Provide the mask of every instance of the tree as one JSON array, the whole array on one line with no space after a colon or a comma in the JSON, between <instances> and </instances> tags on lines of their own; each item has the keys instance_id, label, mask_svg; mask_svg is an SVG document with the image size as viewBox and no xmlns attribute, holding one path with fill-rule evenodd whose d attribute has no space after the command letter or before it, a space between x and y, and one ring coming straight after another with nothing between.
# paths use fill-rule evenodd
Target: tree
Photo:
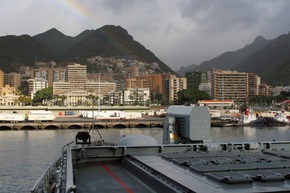
<instances>
[{"instance_id":1,"label":"tree","mask_svg":"<svg viewBox=\"0 0 290 193\"><path fill-rule=\"evenodd\" d=\"M42 104L43 100L48 100L46 101L53 99L53 92L52 88L45 88L40 90L39 90L36 92L34 97L33 98L33 104L40 105L38 104Z\"/></svg>"},{"instance_id":2,"label":"tree","mask_svg":"<svg viewBox=\"0 0 290 193\"><path fill-rule=\"evenodd\" d=\"M22 95L17 98L19 99L16 99L15 104L22 106L31 105L32 101L32 99L26 96Z\"/></svg>"},{"instance_id":3,"label":"tree","mask_svg":"<svg viewBox=\"0 0 290 193\"><path fill-rule=\"evenodd\" d=\"M202 91L195 89L184 89L186 90L182 90L177 93L178 97L178 99L177 103L181 105L186 105L195 104L199 101L197 100L208 100L212 98L206 93Z\"/></svg>"}]
</instances>

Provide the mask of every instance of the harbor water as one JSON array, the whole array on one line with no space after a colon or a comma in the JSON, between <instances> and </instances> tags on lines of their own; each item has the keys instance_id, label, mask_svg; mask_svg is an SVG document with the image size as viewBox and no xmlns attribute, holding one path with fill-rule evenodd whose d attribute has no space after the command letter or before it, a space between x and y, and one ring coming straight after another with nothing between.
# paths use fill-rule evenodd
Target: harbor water
<instances>
[{"instance_id":1,"label":"harbor water","mask_svg":"<svg viewBox=\"0 0 290 193\"><path fill-rule=\"evenodd\" d=\"M66 144L74 140L76 135L79 130L26 130L24 131L0 131L0 192L2 193L29 192L33 185L46 169L60 153L61 148ZM290 140L290 126L286 126L284 127L221 127L223 128L215 127L211 128L212 134L212 142L216 143L239 142L274 141L286 141ZM119 139L127 135L138 134L149 135L155 138L160 144L162 139L162 128L126 128L124 129L104 129L100 130L101 135L104 140L109 142L118 143ZM99 134L95 131L92 135L96 136Z\"/></svg>"}]
</instances>

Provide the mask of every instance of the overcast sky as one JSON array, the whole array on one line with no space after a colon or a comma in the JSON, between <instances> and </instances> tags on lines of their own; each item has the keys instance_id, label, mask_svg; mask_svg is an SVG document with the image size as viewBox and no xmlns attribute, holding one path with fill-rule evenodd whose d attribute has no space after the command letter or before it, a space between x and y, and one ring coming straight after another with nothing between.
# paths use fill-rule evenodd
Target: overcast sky
<instances>
[{"instance_id":1,"label":"overcast sky","mask_svg":"<svg viewBox=\"0 0 290 193\"><path fill-rule=\"evenodd\" d=\"M254 41L255 37L262 35L267 39L271 39L283 34L287 34L290 29L290 0L6 0L2 0L0 8L0 36L11 35L18 35L27 34L32 36L54 28L69 36L75 36L87 29L97 29L105 25L119 25L126 29L131 36L137 41L142 44L170 67L174 70L178 69L182 66L187 66L193 64L199 64L204 61L211 59L227 51L234 51Z\"/></svg>"}]
</instances>

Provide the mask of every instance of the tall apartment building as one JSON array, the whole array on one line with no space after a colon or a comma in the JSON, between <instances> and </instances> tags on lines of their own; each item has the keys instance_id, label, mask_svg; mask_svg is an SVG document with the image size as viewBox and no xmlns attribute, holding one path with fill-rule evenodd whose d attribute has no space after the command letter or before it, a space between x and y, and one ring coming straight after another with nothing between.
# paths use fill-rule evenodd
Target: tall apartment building
<instances>
[{"instance_id":1,"label":"tall apartment building","mask_svg":"<svg viewBox=\"0 0 290 193\"><path fill-rule=\"evenodd\" d=\"M88 66L79 64L73 63L75 64L71 64L67 65L67 82L76 83L83 83L87 82L87 67Z\"/></svg>"},{"instance_id":2,"label":"tall apartment building","mask_svg":"<svg viewBox=\"0 0 290 193\"><path fill-rule=\"evenodd\" d=\"M68 78L66 77L67 73L67 68L65 67L58 67L54 66L57 64L54 62L45 63L41 62L38 62L35 67L31 69L30 76L32 79L37 78L42 78L48 81L48 87L52 87L53 86L53 82L57 82L64 81Z\"/></svg>"},{"instance_id":3,"label":"tall apartment building","mask_svg":"<svg viewBox=\"0 0 290 193\"><path fill-rule=\"evenodd\" d=\"M1 69L0 72L0 88L4 87L4 73Z\"/></svg>"},{"instance_id":4,"label":"tall apartment building","mask_svg":"<svg viewBox=\"0 0 290 193\"><path fill-rule=\"evenodd\" d=\"M169 78L165 80L164 84L165 92L165 96L168 100L168 102L172 104L176 103L178 99L178 94L177 96L178 91L182 90L187 89L187 82L186 78L179 78L174 75L170 75L170 77Z\"/></svg>"},{"instance_id":5,"label":"tall apartment building","mask_svg":"<svg viewBox=\"0 0 290 193\"><path fill-rule=\"evenodd\" d=\"M6 74L4 74L4 84L5 86L8 85L11 87L14 87L17 91L18 89L21 85L21 74L13 72Z\"/></svg>"},{"instance_id":6,"label":"tall apartment building","mask_svg":"<svg viewBox=\"0 0 290 193\"><path fill-rule=\"evenodd\" d=\"M140 78L133 78L131 79L126 79L125 86L127 89L130 88L148 88L148 83L146 79Z\"/></svg>"},{"instance_id":7,"label":"tall apartment building","mask_svg":"<svg viewBox=\"0 0 290 193\"><path fill-rule=\"evenodd\" d=\"M271 86L264 83L260 84L262 85L259 85L259 95L270 96L271 96L272 92L272 87Z\"/></svg>"},{"instance_id":8,"label":"tall apartment building","mask_svg":"<svg viewBox=\"0 0 290 193\"><path fill-rule=\"evenodd\" d=\"M129 79L134 78L139 76L139 67L137 66L130 66L126 68L126 74Z\"/></svg>"},{"instance_id":9,"label":"tall apartment building","mask_svg":"<svg viewBox=\"0 0 290 193\"><path fill-rule=\"evenodd\" d=\"M248 73L243 72L231 71L214 71L212 75L212 98L222 100L226 99L239 100L244 100L248 97L249 93L248 82Z\"/></svg>"},{"instance_id":10,"label":"tall apartment building","mask_svg":"<svg viewBox=\"0 0 290 193\"><path fill-rule=\"evenodd\" d=\"M195 71L189 72L185 72L185 76L187 79L187 89L193 90L194 89L198 90L201 83L206 83L207 81L207 74L203 72L197 70Z\"/></svg>"},{"instance_id":11,"label":"tall apartment building","mask_svg":"<svg viewBox=\"0 0 290 193\"><path fill-rule=\"evenodd\" d=\"M28 92L31 98L32 99L33 99L35 94L37 91L48 87L48 85L47 80L46 80L42 78L34 78L36 79L31 79L27 80L28 84Z\"/></svg>"},{"instance_id":12,"label":"tall apartment building","mask_svg":"<svg viewBox=\"0 0 290 193\"><path fill-rule=\"evenodd\" d=\"M244 100L248 97L262 94L260 92L261 78L257 75L253 73L240 72L234 71L228 71L218 70L214 69L211 73L212 85L212 97L215 99L221 99L219 100L225 99L240 100Z\"/></svg>"},{"instance_id":13,"label":"tall apartment building","mask_svg":"<svg viewBox=\"0 0 290 193\"><path fill-rule=\"evenodd\" d=\"M169 76L169 74L145 74L144 76L143 74L143 78L147 80L148 84L148 88L149 88L151 93L160 94L164 94L164 82Z\"/></svg>"},{"instance_id":14,"label":"tall apartment building","mask_svg":"<svg viewBox=\"0 0 290 193\"><path fill-rule=\"evenodd\" d=\"M257 75L253 73L248 73L248 80L249 92L249 96L254 96L259 95L259 87L261 83L261 78Z\"/></svg>"}]
</instances>

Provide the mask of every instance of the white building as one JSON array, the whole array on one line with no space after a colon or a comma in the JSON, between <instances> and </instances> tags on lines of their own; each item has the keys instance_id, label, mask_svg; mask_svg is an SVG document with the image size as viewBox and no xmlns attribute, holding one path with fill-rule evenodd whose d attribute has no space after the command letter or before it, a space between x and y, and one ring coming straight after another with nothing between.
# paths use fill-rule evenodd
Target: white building
<instances>
[{"instance_id":1,"label":"white building","mask_svg":"<svg viewBox=\"0 0 290 193\"><path fill-rule=\"evenodd\" d=\"M53 85L53 94L56 95L64 95L68 93L73 91L77 91L81 90L96 94L96 95L100 94L101 98L104 96L109 95L109 93L116 90L116 83L106 82L94 82L90 81L92 82L79 83L63 82L54 82Z\"/></svg>"},{"instance_id":2,"label":"white building","mask_svg":"<svg viewBox=\"0 0 290 193\"><path fill-rule=\"evenodd\" d=\"M182 90L187 89L187 78L181 78L177 77L174 75L170 75L170 77L169 78L165 80L164 84L165 90L165 96L168 100L169 103L176 103L178 99L178 97L177 93Z\"/></svg>"},{"instance_id":3,"label":"white building","mask_svg":"<svg viewBox=\"0 0 290 193\"><path fill-rule=\"evenodd\" d=\"M144 104L145 106L146 102L150 99L150 92L149 88L129 88L126 90L124 90L124 94L123 97L124 101L123 104L132 104L130 105L137 104Z\"/></svg>"},{"instance_id":4,"label":"white building","mask_svg":"<svg viewBox=\"0 0 290 193\"><path fill-rule=\"evenodd\" d=\"M200 83L199 88L199 90L204 92L208 94L210 97L211 95L211 84L207 82L203 83Z\"/></svg>"},{"instance_id":5,"label":"white building","mask_svg":"<svg viewBox=\"0 0 290 193\"><path fill-rule=\"evenodd\" d=\"M3 106L13 106L15 105L15 101L17 100L19 96L14 94L8 94L0 96L0 105Z\"/></svg>"},{"instance_id":6,"label":"white building","mask_svg":"<svg viewBox=\"0 0 290 193\"><path fill-rule=\"evenodd\" d=\"M81 106L85 104L91 104L91 98L89 98L90 95L91 94L86 91L81 90L77 91L72 91L65 94L63 95L66 97L64 101L64 105L67 106Z\"/></svg>"},{"instance_id":7,"label":"white building","mask_svg":"<svg viewBox=\"0 0 290 193\"><path fill-rule=\"evenodd\" d=\"M48 87L48 83L47 80L46 80L42 78L36 78L34 79L28 79L27 82L28 82L29 96L30 96L32 100L34 96L37 91Z\"/></svg>"}]
</instances>

